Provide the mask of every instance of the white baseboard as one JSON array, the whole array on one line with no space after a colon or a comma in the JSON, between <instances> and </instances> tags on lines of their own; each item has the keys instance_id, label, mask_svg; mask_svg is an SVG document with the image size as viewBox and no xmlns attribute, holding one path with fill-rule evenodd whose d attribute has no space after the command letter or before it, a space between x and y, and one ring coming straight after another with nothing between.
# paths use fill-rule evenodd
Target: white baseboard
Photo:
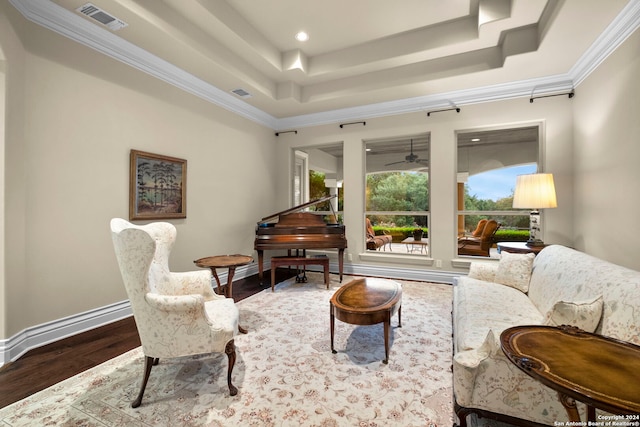
<instances>
[{"instance_id":1,"label":"white baseboard","mask_svg":"<svg viewBox=\"0 0 640 427\"><path fill-rule=\"evenodd\" d=\"M116 303L28 328L13 336L8 339L0 340L0 367L9 362L16 360L28 351L77 334L123 319L132 315L129 300ZM238 279L257 274L258 270L257 265L250 265L244 268L237 269L234 279ZM227 280L228 272L217 274L224 285ZM212 286L216 286L214 279L212 279Z\"/></svg>"},{"instance_id":2,"label":"white baseboard","mask_svg":"<svg viewBox=\"0 0 640 427\"><path fill-rule=\"evenodd\" d=\"M85 331L123 319L132 315L129 300L121 302L74 315L28 328L6 340L0 340L0 366L17 359L29 350L72 336Z\"/></svg>"},{"instance_id":3,"label":"white baseboard","mask_svg":"<svg viewBox=\"0 0 640 427\"><path fill-rule=\"evenodd\" d=\"M116 303L28 328L8 339L0 341L0 367L7 363L17 359L28 351L59 340L129 317L132 313L129 301L127 300ZM361 265L345 263L344 268L344 274L350 274L410 280L428 281L453 284L453 278L460 275L458 273L420 270L385 266ZM254 263L236 271L234 279L241 279L258 273L258 266ZM330 270L334 272L338 272L338 263L331 261ZM225 284L228 276L226 272L219 275L220 281Z\"/></svg>"}]
</instances>

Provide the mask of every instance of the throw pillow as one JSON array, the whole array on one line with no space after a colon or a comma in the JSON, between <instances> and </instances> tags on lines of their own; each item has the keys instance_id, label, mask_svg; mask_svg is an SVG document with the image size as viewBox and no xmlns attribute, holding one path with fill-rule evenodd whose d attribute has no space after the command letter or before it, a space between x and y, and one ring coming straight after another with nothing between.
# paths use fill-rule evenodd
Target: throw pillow
<instances>
[{"instance_id":1,"label":"throw pillow","mask_svg":"<svg viewBox=\"0 0 640 427\"><path fill-rule=\"evenodd\" d=\"M533 262L535 256L533 253L525 254L515 254L502 251L495 277L495 282L518 289L524 293L528 292Z\"/></svg>"},{"instance_id":2,"label":"throw pillow","mask_svg":"<svg viewBox=\"0 0 640 427\"><path fill-rule=\"evenodd\" d=\"M603 300L601 295L593 299L584 301L572 302L560 301L555 303L551 310L546 314L544 324L553 326L568 325L577 327L588 332L594 332L600 322L603 306Z\"/></svg>"}]
</instances>

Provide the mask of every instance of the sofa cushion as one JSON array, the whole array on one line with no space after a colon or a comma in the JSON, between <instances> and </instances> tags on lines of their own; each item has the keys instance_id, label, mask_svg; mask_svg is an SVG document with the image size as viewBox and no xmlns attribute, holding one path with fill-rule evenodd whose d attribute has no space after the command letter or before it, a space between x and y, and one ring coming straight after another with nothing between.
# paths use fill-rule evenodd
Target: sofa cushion
<instances>
[{"instance_id":1,"label":"sofa cushion","mask_svg":"<svg viewBox=\"0 0 640 427\"><path fill-rule=\"evenodd\" d=\"M588 332L594 332L596 329L601 319L603 304L602 296L597 297L589 300L574 302L562 301L556 302L552 308L545 316L545 324L553 326L568 325L577 327Z\"/></svg>"},{"instance_id":2,"label":"sofa cushion","mask_svg":"<svg viewBox=\"0 0 640 427\"><path fill-rule=\"evenodd\" d=\"M459 277L454 288L454 299L453 315L455 336L454 342L455 352L479 348L484 341L489 330L493 331L498 337L502 331L513 326L530 324L539 325L543 323L544 317L530 301L527 295L516 289L500 284L482 281L467 277Z\"/></svg>"},{"instance_id":3,"label":"sofa cushion","mask_svg":"<svg viewBox=\"0 0 640 427\"><path fill-rule=\"evenodd\" d=\"M522 292L527 293L531 276L532 267L535 255L533 253L525 254L514 254L507 252L502 252L494 280L498 283L515 288Z\"/></svg>"}]
</instances>

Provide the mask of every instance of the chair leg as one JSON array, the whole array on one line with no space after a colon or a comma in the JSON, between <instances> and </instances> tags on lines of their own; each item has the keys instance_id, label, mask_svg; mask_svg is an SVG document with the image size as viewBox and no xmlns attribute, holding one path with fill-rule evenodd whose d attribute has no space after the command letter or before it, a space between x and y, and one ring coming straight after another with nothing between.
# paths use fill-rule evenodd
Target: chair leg
<instances>
[{"instance_id":1,"label":"chair leg","mask_svg":"<svg viewBox=\"0 0 640 427\"><path fill-rule=\"evenodd\" d=\"M157 365L160 359L147 356L145 359L145 365L143 379L139 393L137 397L131 404L131 408L138 408L141 404L143 395L151 372L152 366Z\"/></svg>"},{"instance_id":2,"label":"chair leg","mask_svg":"<svg viewBox=\"0 0 640 427\"><path fill-rule=\"evenodd\" d=\"M236 354L234 341L232 338L227 344L225 350L226 355L227 353L228 361L228 373L227 378L230 395L233 396L237 395L238 390L232 383L232 372L235 364L236 358Z\"/></svg>"}]
</instances>

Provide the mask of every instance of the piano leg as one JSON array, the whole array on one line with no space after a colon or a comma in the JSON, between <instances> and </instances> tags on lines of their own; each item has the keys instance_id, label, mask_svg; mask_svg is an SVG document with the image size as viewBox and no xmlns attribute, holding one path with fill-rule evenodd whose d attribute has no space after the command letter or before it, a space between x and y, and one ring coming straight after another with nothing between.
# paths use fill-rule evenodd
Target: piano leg
<instances>
[{"instance_id":1,"label":"piano leg","mask_svg":"<svg viewBox=\"0 0 640 427\"><path fill-rule=\"evenodd\" d=\"M344 256L344 249L339 249L339 254L338 258L339 266L339 273L340 283L342 283L343 274Z\"/></svg>"},{"instance_id":2,"label":"piano leg","mask_svg":"<svg viewBox=\"0 0 640 427\"><path fill-rule=\"evenodd\" d=\"M264 258L263 254L263 250L257 250L258 256L259 279L261 285L262 285L263 275L263 258Z\"/></svg>"}]
</instances>

